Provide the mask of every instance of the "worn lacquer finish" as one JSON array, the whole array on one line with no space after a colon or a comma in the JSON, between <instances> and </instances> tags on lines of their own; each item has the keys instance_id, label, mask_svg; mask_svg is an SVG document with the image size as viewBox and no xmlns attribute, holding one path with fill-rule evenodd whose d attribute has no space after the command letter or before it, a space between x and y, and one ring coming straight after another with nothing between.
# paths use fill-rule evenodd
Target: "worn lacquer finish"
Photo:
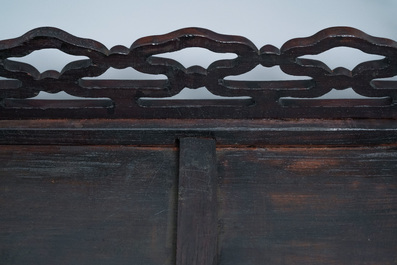
<instances>
[{"instance_id":1,"label":"worn lacquer finish","mask_svg":"<svg viewBox=\"0 0 397 265\"><path fill-rule=\"evenodd\" d=\"M303 148L259 148L223 149L218 152L218 173L221 180L219 184L219 215L223 230L220 234L220 264L394 264L397 259L397 179L396 175L397 165L397 149L384 147L374 148Z\"/></svg>"},{"instance_id":2,"label":"worn lacquer finish","mask_svg":"<svg viewBox=\"0 0 397 265\"><path fill-rule=\"evenodd\" d=\"M63 147L33 146L0 146L0 264L175 264L176 202L177 178L177 154L175 149L124 147L107 146L90 148L78 146Z\"/></svg>"},{"instance_id":3,"label":"worn lacquer finish","mask_svg":"<svg viewBox=\"0 0 397 265\"><path fill-rule=\"evenodd\" d=\"M397 45L395 41L374 37L352 28L338 27L323 30L313 36L289 40L279 48L269 45L258 48L244 37L219 34L202 28L186 28L166 34L140 38L129 47L117 46L109 49L97 41L75 37L57 28L38 28L14 39L0 41L0 77L7 78L0 80L0 264L14 265L27 264L149 264L181 265L346 264L392 265L397 263L397 165L396 82L388 79L397 76ZM49 70L41 73L31 65L13 60L38 50L50 48L87 59L70 62L60 71ZM307 58L327 51L336 47L348 47L379 56L377 60L362 62L350 70L342 67L332 69L323 62ZM192 47L204 48L216 53L233 53L235 58L215 61L206 68L197 65L186 68L178 61L168 58L166 54ZM123 69L130 67L147 74L160 74L167 77L163 80L99 80L100 76L110 68ZM210 93L220 96L216 99L176 100L170 97L177 95L185 88L196 89L205 86ZM321 97L334 89L343 91L350 88L363 98L357 99L325 99ZM270 67L278 67L285 73L302 79L270 81L265 69ZM264 69L263 81L232 79L250 71L259 65ZM33 98L41 92L55 93L62 91L81 98L72 100Z\"/></svg>"}]
</instances>

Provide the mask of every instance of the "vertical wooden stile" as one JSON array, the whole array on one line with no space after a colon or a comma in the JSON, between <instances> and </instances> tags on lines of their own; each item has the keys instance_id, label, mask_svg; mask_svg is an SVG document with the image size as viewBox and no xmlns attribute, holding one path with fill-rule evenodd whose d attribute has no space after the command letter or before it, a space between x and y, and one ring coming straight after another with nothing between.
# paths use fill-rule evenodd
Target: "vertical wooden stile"
<instances>
[{"instance_id":1,"label":"vertical wooden stile","mask_svg":"<svg viewBox=\"0 0 397 265\"><path fill-rule=\"evenodd\" d=\"M176 265L215 265L217 253L217 196L215 140L211 139L195 138L184 138L180 140L180 155L179 178L177 231L177 249L176 253L177 257Z\"/></svg>"}]
</instances>

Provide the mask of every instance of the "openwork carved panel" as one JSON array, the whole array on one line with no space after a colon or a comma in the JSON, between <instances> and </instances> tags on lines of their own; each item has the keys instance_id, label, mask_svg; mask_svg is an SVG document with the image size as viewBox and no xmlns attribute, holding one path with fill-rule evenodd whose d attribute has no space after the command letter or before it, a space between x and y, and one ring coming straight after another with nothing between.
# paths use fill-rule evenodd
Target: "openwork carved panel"
<instances>
[{"instance_id":1,"label":"openwork carved panel","mask_svg":"<svg viewBox=\"0 0 397 265\"><path fill-rule=\"evenodd\" d=\"M163 35L145 37L137 40L130 47L118 46L109 49L97 41L76 37L59 29L46 27L35 29L18 38L0 41L0 93L0 119L39 118L293 118L396 118L397 81L381 80L397 76L397 42L371 36L354 28L338 27L325 29L310 37L288 40L280 49L268 44L259 49L249 40L243 37L219 34L206 29L196 28L185 28ZM362 62L351 70L341 67L331 69L323 62L303 57L322 53L336 47L350 47L366 53L382 56L379 60ZM74 56L84 56L88 59L74 61L66 65L60 72L53 70L39 72L33 65L9 59L13 57L23 57L35 51L52 48ZM236 53L236 58L215 61L206 68L199 66L184 67L179 61L158 56L190 47L201 47L216 53ZM239 76L251 71L258 66L266 68L277 66L286 74L301 77L301 80L264 81L250 80L231 80L227 77ZM100 76L110 68L124 69L129 67L146 74L161 74L167 77L163 80L104 80L92 78ZM185 88L195 89L205 87L213 94L223 98L200 100L177 100L168 98L178 94ZM332 90L343 90L351 88L358 94L367 98L357 99L325 99L319 98ZM51 100L35 99L40 91L55 93L62 91L83 99L69 100Z\"/></svg>"}]
</instances>

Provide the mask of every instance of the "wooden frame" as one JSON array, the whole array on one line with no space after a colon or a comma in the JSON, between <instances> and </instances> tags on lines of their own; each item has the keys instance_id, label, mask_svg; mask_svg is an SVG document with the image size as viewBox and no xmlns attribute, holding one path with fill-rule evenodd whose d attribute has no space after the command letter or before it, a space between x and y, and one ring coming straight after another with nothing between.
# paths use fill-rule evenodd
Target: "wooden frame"
<instances>
[{"instance_id":1,"label":"wooden frame","mask_svg":"<svg viewBox=\"0 0 397 265\"><path fill-rule=\"evenodd\" d=\"M109 50L97 41L78 38L58 29L50 28L35 29L18 38L0 42L0 75L8 79L0 81L0 260L7 264L195 264L394 264L397 259L397 137L395 101L397 82L383 79L397 75L397 42L370 36L356 29L339 27L324 30L312 36L288 41L279 49L268 44L259 49L244 37L221 35L205 29L189 28L163 35L146 37L135 41L130 48L116 46ZM337 46L345 46L384 56L381 60L361 63L351 71L343 68L329 69L324 63L304 58L306 54L317 54ZM69 54L88 56L86 60L71 62L60 73L53 71L39 73L33 66L11 60L43 48L56 48ZM187 47L201 47L220 53L231 52L237 55L235 59L216 61L206 69L196 66L185 69L179 62L155 56ZM308 80L274 81L231 81L225 77L246 73L258 65L265 67L279 66L287 74L312 77ZM165 74L168 80L88 80L83 77L98 77L110 67L119 69L129 67L151 74ZM203 86L223 99L215 100L168 100L169 96L176 95L185 87L195 89ZM350 87L366 99L317 99L332 89L342 90ZM44 100L33 98L41 91L54 92L62 91L87 99L67 100Z\"/></svg>"}]
</instances>

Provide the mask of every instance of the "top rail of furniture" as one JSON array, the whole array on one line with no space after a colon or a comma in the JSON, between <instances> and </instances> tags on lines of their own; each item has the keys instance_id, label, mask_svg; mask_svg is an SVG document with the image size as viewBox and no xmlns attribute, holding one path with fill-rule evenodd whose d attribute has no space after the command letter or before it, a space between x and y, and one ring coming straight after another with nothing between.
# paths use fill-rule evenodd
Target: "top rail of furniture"
<instances>
[{"instance_id":1,"label":"top rail of furniture","mask_svg":"<svg viewBox=\"0 0 397 265\"><path fill-rule=\"evenodd\" d=\"M135 41L129 48L119 45L109 49L98 41L76 37L57 28L45 27L32 30L17 38L0 41L0 120L19 119L157 119L161 118L180 119L299 119L303 118L340 119L356 118L377 119L397 119L397 81L389 79L397 75L397 41L374 37L354 28L344 27L327 28L309 37L291 39L278 48L269 44L258 49L249 39L240 36L224 35L202 28L184 28L167 34L144 37ZM336 47L348 47L360 50L365 53L379 55L380 59L360 63L351 70L341 67L332 69L323 62L305 57L322 53ZM67 64L60 72L53 70L41 72L31 65L14 59L42 49L55 49L71 55L88 57ZM234 53L236 58L215 61L206 68L197 65L186 68L178 61L164 57L166 53L174 52L191 47L204 48L216 53ZM166 79L138 80L119 80L99 79L110 68L123 69L129 67L146 74L165 75ZM215 97L211 99L173 99L185 88L195 89L206 87ZM344 90L352 88L361 98L328 99L321 97L333 90ZM302 77L291 80L271 80L266 73L266 68L277 66L287 75ZM235 77L249 72L258 66L264 67L263 80L237 80ZM79 98L73 99L40 99L36 97L41 91L51 93L63 92ZM41 58L46 61L52 58Z\"/></svg>"}]
</instances>

